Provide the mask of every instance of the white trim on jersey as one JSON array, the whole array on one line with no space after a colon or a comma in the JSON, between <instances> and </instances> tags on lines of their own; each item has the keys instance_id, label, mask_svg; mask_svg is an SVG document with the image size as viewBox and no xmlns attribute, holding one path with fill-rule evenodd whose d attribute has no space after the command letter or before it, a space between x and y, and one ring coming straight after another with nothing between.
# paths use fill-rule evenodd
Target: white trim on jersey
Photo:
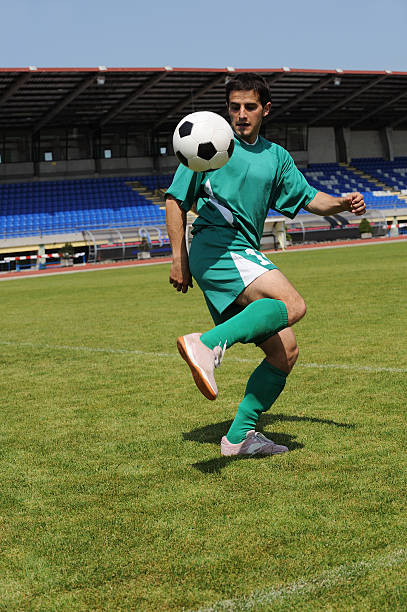
<instances>
[{"instance_id":1,"label":"white trim on jersey","mask_svg":"<svg viewBox=\"0 0 407 612\"><path fill-rule=\"evenodd\" d=\"M255 146L257 144L259 137L258 135L254 143L249 143L244 140L240 137L238 136L236 132L233 132L236 137L240 140L244 142L244 144L248 145L249 146Z\"/></svg>"},{"instance_id":2,"label":"white trim on jersey","mask_svg":"<svg viewBox=\"0 0 407 612\"><path fill-rule=\"evenodd\" d=\"M211 185L208 178L204 185L204 189L209 196L209 201L217 208L224 218L229 224L233 226L234 219L232 212L221 204L214 196Z\"/></svg>"}]
</instances>

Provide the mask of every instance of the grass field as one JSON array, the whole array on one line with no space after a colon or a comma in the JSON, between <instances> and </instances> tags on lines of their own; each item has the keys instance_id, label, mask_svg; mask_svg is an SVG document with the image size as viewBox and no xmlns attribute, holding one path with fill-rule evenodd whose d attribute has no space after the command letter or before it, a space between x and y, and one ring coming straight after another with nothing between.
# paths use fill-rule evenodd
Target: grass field
<instances>
[{"instance_id":1,"label":"grass field","mask_svg":"<svg viewBox=\"0 0 407 612\"><path fill-rule=\"evenodd\" d=\"M308 315L295 327L301 348L300 360L277 404L260 422L265 434L291 448L288 454L268 458L240 460L219 457L219 440L229 426L247 378L262 355L253 346L236 346L228 351L217 378L220 394L217 402L209 402L196 390L187 367L175 351L176 335L207 329L211 324L198 288L185 295L177 294L168 283L168 264L0 282L2 321L1 347L0 502L0 610L256 610L407 610L407 563L406 350L407 244L389 244L273 255L273 259L307 299Z\"/></svg>"}]
</instances>

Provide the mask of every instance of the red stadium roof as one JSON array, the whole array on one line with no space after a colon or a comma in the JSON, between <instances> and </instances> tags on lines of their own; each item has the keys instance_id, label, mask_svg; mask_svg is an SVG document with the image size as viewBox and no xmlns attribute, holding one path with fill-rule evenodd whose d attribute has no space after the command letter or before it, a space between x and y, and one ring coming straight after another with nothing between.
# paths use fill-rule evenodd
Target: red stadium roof
<instances>
[{"instance_id":1,"label":"red stadium roof","mask_svg":"<svg viewBox=\"0 0 407 612\"><path fill-rule=\"evenodd\" d=\"M224 81L230 74L247 71L233 68L216 69L173 68L169 67L147 68L39 68L31 66L26 68L0 68L0 129L13 131L20 130L36 133L43 129L72 126L97 130L120 126L132 126L134 131L171 132L182 116L196 110L211 110L221 113L225 111L224 92ZM378 129L382 127L407 128L407 72L378 71L314 70L279 68L251 70L262 75L269 81L272 94L272 112L269 120L284 124L299 124L311 126L340 126L358 129Z\"/></svg>"}]
</instances>

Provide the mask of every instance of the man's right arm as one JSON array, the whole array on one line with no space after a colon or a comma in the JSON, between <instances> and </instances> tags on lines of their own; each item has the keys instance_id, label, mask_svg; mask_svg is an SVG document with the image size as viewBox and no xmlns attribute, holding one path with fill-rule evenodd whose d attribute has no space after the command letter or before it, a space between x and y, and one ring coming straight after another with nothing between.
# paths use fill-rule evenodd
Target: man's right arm
<instances>
[{"instance_id":1,"label":"man's right arm","mask_svg":"<svg viewBox=\"0 0 407 612\"><path fill-rule=\"evenodd\" d=\"M172 251L173 259L170 271L170 275L169 279L174 288L185 293L188 291L188 287L193 287L192 278L189 267L188 256L185 233L186 225L186 212L181 209L177 200L172 196L168 194L166 197L166 209L167 229Z\"/></svg>"}]
</instances>

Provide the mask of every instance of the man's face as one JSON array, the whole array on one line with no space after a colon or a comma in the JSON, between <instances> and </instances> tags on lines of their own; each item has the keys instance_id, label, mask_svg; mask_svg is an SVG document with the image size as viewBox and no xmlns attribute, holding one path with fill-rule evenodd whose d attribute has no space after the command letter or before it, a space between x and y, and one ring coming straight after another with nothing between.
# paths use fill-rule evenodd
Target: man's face
<instances>
[{"instance_id":1,"label":"man's face","mask_svg":"<svg viewBox=\"0 0 407 612\"><path fill-rule=\"evenodd\" d=\"M260 101L259 94L253 90L244 91L237 90L230 92L228 110L232 127L236 134L247 143L252 144L256 141L263 118L269 114L271 103L269 102L263 107Z\"/></svg>"}]
</instances>

